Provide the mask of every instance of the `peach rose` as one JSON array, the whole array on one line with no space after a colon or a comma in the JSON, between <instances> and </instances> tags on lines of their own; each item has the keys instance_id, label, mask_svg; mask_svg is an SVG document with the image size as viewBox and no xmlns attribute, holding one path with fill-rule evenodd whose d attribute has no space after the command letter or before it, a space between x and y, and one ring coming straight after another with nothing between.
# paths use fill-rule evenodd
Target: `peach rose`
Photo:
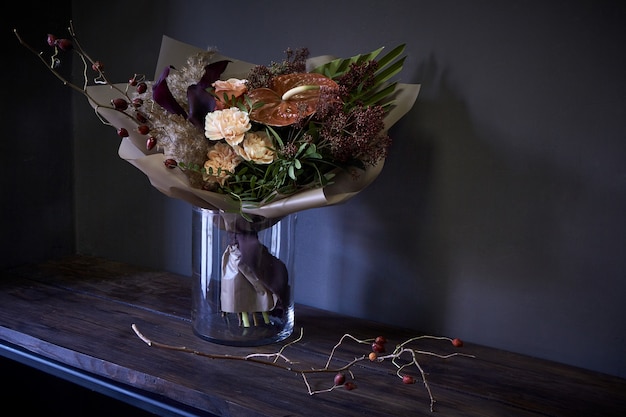
<instances>
[{"instance_id":1,"label":"peach rose","mask_svg":"<svg viewBox=\"0 0 626 417\"><path fill-rule=\"evenodd\" d=\"M232 104L235 99L243 95L247 90L247 85L246 87L247 80L244 80L233 78L226 80L217 80L212 84L217 100L216 105L219 110L227 107Z\"/></svg>"},{"instance_id":2,"label":"peach rose","mask_svg":"<svg viewBox=\"0 0 626 417\"><path fill-rule=\"evenodd\" d=\"M205 136L211 140L218 140L225 139L228 144L235 146L242 142L245 133L252 127L247 113L242 111L234 107L227 109L207 113L205 120Z\"/></svg>"},{"instance_id":3,"label":"peach rose","mask_svg":"<svg viewBox=\"0 0 626 417\"><path fill-rule=\"evenodd\" d=\"M203 174L204 181L217 182L223 185L226 180L229 176L229 173L234 171L237 166L241 161L241 157L239 157L231 146L223 142L217 142L207 154L208 159L204 164L205 171Z\"/></svg>"},{"instance_id":4,"label":"peach rose","mask_svg":"<svg viewBox=\"0 0 626 417\"><path fill-rule=\"evenodd\" d=\"M243 142L237 148L237 153L244 159L259 164L268 164L274 161L275 153L272 149L273 145L272 140L266 132L262 131L255 132L248 132L245 134Z\"/></svg>"}]
</instances>

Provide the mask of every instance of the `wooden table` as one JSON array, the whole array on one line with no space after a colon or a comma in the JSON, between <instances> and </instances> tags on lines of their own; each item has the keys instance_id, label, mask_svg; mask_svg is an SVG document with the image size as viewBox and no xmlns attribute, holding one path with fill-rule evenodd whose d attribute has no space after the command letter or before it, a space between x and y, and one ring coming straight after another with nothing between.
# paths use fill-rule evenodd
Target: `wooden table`
<instances>
[{"instance_id":1,"label":"wooden table","mask_svg":"<svg viewBox=\"0 0 626 417\"><path fill-rule=\"evenodd\" d=\"M255 348L236 348L209 343L194 335L190 322L190 278L97 258L77 255L36 265L29 265L4 271L0 283L0 354L6 357L159 415L258 417L263 416L434 416L626 416L626 380L569 366L468 343L457 349L447 340L420 339L412 348L444 355L455 352L473 356L456 356L445 359L427 354L417 356L435 400L434 412L430 411L429 395L414 365L409 370L419 381L413 385L402 384L391 361L360 361L352 367L356 389L347 391L344 387L310 396L301 374L277 367L238 360L212 359L204 356L150 346L142 341L130 327L134 323L144 335L156 342L185 347L206 354L243 356L253 353L276 353L285 343ZM323 368L332 349L346 333L363 340L382 335L387 338L387 354L398 344L420 333L298 305L296 309L296 332L287 342L294 340L303 329L303 338L282 351L294 363L293 368ZM371 351L371 345L346 341L337 352L332 366L340 366ZM334 373L319 373L308 376L313 391L331 387Z\"/></svg>"}]
</instances>

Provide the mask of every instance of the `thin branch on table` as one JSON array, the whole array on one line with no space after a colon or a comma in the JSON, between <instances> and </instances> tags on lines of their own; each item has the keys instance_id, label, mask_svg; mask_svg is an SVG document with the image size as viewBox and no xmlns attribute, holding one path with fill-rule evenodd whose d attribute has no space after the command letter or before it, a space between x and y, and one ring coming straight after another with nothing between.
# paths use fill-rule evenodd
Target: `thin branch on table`
<instances>
[{"instance_id":1,"label":"thin branch on table","mask_svg":"<svg viewBox=\"0 0 626 417\"><path fill-rule=\"evenodd\" d=\"M136 324L132 324L132 328L135 333L143 342L152 347L183 352L212 359L237 360L275 367L301 375L309 395L313 395L328 392L340 387L350 390L355 389L356 385L351 381L345 381L345 372L349 374L352 380L356 379L351 368L356 364L365 360L381 363L388 358L397 369L396 374L404 384L415 384L415 379L404 370L414 365L419 372L423 383L430 399L430 410L433 411L435 401L426 378L426 374L417 359L418 355L427 355L445 359L457 356L473 358L475 356L457 352L443 355L428 351L413 349L406 346L411 343L424 339L446 340L450 342L456 347L462 347L463 343L460 339L427 335L411 338L396 346L392 353L384 355L386 339L381 336L374 339L359 339L349 334L344 334L336 345L332 349L324 368L304 368L294 367L294 363L284 353L286 348L302 340L305 329L301 329L299 337L283 346L276 353L255 353L239 356L201 352L184 346L177 346L160 343L153 341L140 332ZM357 357L342 366L331 368L331 363L338 348L348 339L360 344L370 344L372 351L367 354ZM320 390L313 389L307 377L308 374L335 373L332 386ZM399 364L398 360L404 355L408 355L412 359L404 364Z\"/></svg>"}]
</instances>

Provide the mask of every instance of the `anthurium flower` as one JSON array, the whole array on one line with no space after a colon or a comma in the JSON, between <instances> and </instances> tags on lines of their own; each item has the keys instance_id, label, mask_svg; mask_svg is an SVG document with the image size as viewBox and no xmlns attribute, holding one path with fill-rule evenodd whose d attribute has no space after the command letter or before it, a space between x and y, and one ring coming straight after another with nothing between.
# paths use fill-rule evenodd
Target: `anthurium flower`
<instances>
[{"instance_id":1,"label":"anthurium flower","mask_svg":"<svg viewBox=\"0 0 626 417\"><path fill-rule=\"evenodd\" d=\"M257 88L247 94L253 102L253 108L250 114L250 119L256 122L272 126L287 126L293 124L302 118L314 114L319 100L321 87L338 88L337 82L318 73L292 73L278 76L273 79L273 88ZM262 104L259 108L254 104Z\"/></svg>"}]
</instances>

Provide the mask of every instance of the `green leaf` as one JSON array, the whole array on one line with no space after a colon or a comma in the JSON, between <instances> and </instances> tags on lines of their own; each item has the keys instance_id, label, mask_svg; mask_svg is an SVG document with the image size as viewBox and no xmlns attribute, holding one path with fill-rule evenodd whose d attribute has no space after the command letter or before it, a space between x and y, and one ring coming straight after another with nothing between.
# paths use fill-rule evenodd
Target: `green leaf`
<instances>
[{"instance_id":1,"label":"green leaf","mask_svg":"<svg viewBox=\"0 0 626 417\"><path fill-rule=\"evenodd\" d=\"M397 83L392 83L385 88L377 92L374 92L366 97L355 97L362 101L365 106L370 106L380 104L389 96L394 93Z\"/></svg>"},{"instance_id":2,"label":"green leaf","mask_svg":"<svg viewBox=\"0 0 626 417\"><path fill-rule=\"evenodd\" d=\"M348 58L339 58L322 65L312 70L311 72L322 74L332 79L340 76L346 73L352 63L361 63L373 60L377 57L384 48L383 47L366 54L361 54Z\"/></svg>"},{"instance_id":3,"label":"green leaf","mask_svg":"<svg viewBox=\"0 0 626 417\"><path fill-rule=\"evenodd\" d=\"M296 180L295 172L294 167L293 165L290 165L288 169L288 174L291 179Z\"/></svg>"},{"instance_id":4,"label":"green leaf","mask_svg":"<svg viewBox=\"0 0 626 417\"><path fill-rule=\"evenodd\" d=\"M395 62L391 65L381 71L380 70L376 72L375 81L375 86L379 86L380 84L385 82L397 74L402 70L406 57L402 57L401 59Z\"/></svg>"},{"instance_id":5,"label":"green leaf","mask_svg":"<svg viewBox=\"0 0 626 417\"><path fill-rule=\"evenodd\" d=\"M406 45L407 44L401 44L388 53L378 60L378 64L380 68L382 68L389 64L391 62L398 57L404 52Z\"/></svg>"}]
</instances>

